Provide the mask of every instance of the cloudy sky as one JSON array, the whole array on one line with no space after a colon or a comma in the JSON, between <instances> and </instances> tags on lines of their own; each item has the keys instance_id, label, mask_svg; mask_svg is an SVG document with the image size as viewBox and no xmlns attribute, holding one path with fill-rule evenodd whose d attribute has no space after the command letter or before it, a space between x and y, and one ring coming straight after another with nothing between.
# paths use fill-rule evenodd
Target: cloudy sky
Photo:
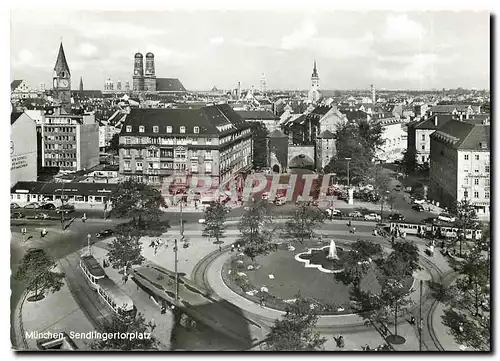
<instances>
[{"instance_id":1,"label":"cloudy sky","mask_svg":"<svg viewBox=\"0 0 500 361\"><path fill-rule=\"evenodd\" d=\"M320 11L316 12L238 11L186 11L178 10L170 12L97 12L68 10L50 11L22 9L11 12L11 79L26 79L34 88L44 82L48 88L52 82L52 73L61 37L72 75L72 87L77 89L80 76L84 81L85 89L102 89L106 77L132 81L134 52L154 52L157 77L177 77L189 90L207 90L215 85L220 89L235 88L239 80L244 88L254 85L258 87L262 72L266 75L268 87L274 89L309 89L313 60L317 61L322 89L353 89L368 88L373 83L377 88L396 89L419 89L468 87L489 88L490 69L489 30L489 14L485 12L374 12Z\"/></svg>"}]
</instances>

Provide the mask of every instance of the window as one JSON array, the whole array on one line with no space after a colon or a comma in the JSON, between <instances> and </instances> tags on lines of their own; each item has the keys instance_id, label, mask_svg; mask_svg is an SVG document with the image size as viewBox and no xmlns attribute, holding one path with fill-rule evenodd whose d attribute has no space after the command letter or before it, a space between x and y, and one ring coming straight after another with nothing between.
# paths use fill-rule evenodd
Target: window
<instances>
[{"instance_id":1,"label":"window","mask_svg":"<svg viewBox=\"0 0 500 361\"><path fill-rule=\"evenodd\" d=\"M479 178L475 178L474 181L474 185L479 185Z\"/></svg>"},{"instance_id":2,"label":"window","mask_svg":"<svg viewBox=\"0 0 500 361\"><path fill-rule=\"evenodd\" d=\"M167 133L172 133L172 127L171 126L167 126L166 129L167 129Z\"/></svg>"},{"instance_id":3,"label":"window","mask_svg":"<svg viewBox=\"0 0 500 361\"><path fill-rule=\"evenodd\" d=\"M145 129L144 126L139 126L139 131L140 133L144 133Z\"/></svg>"},{"instance_id":4,"label":"window","mask_svg":"<svg viewBox=\"0 0 500 361\"><path fill-rule=\"evenodd\" d=\"M157 126L153 126L153 131L154 133L158 133L159 129L159 127Z\"/></svg>"},{"instance_id":5,"label":"window","mask_svg":"<svg viewBox=\"0 0 500 361\"><path fill-rule=\"evenodd\" d=\"M124 164L124 169L126 170L130 170L130 161L125 161Z\"/></svg>"},{"instance_id":6,"label":"window","mask_svg":"<svg viewBox=\"0 0 500 361\"><path fill-rule=\"evenodd\" d=\"M136 170L141 171L142 171L143 163L141 162L137 162L136 165Z\"/></svg>"},{"instance_id":7,"label":"window","mask_svg":"<svg viewBox=\"0 0 500 361\"><path fill-rule=\"evenodd\" d=\"M132 132L132 126L126 126L126 132Z\"/></svg>"},{"instance_id":8,"label":"window","mask_svg":"<svg viewBox=\"0 0 500 361\"><path fill-rule=\"evenodd\" d=\"M480 160L480 156L479 155L475 155L475 159L476 161Z\"/></svg>"},{"instance_id":9,"label":"window","mask_svg":"<svg viewBox=\"0 0 500 361\"><path fill-rule=\"evenodd\" d=\"M487 165L485 167L485 172L488 173L490 172L490 167L491 166Z\"/></svg>"},{"instance_id":10,"label":"window","mask_svg":"<svg viewBox=\"0 0 500 361\"><path fill-rule=\"evenodd\" d=\"M464 160L469 160L469 155L467 154L464 155Z\"/></svg>"},{"instance_id":11,"label":"window","mask_svg":"<svg viewBox=\"0 0 500 361\"><path fill-rule=\"evenodd\" d=\"M464 192L464 198L467 198L468 196L468 192L466 189Z\"/></svg>"},{"instance_id":12,"label":"window","mask_svg":"<svg viewBox=\"0 0 500 361\"><path fill-rule=\"evenodd\" d=\"M212 139L211 138L207 138L206 140L206 144L209 145L211 145L212 141Z\"/></svg>"},{"instance_id":13,"label":"window","mask_svg":"<svg viewBox=\"0 0 500 361\"><path fill-rule=\"evenodd\" d=\"M468 167L464 167L464 172L467 173L469 172Z\"/></svg>"},{"instance_id":14,"label":"window","mask_svg":"<svg viewBox=\"0 0 500 361\"><path fill-rule=\"evenodd\" d=\"M425 160L425 156L422 156L421 159L421 160L424 164Z\"/></svg>"},{"instance_id":15,"label":"window","mask_svg":"<svg viewBox=\"0 0 500 361\"><path fill-rule=\"evenodd\" d=\"M199 127L195 126L193 129L193 132L196 134L200 133L199 132Z\"/></svg>"},{"instance_id":16,"label":"window","mask_svg":"<svg viewBox=\"0 0 500 361\"><path fill-rule=\"evenodd\" d=\"M467 185L469 184L469 178L465 177L464 180L464 184Z\"/></svg>"},{"instance_id":17,"label":"window","mask_svg":"<svg viewBox=\"0 0 500 361\"><path fill-rule=\"evenodd\" d=\"M425 144L422 144L421 149L424 150L425 150Z\"/></svg>"},{"instance_id":18,"label":"window","mask_svg":"<svg viewBox=\"0 0 500 361\"><path fill-rule=\"evenodd\" d=\"M489 187L490 185L490 180L491 179L487 178L485 180L485 186Z\"/></svg>"},{"instance_id":19,"label":"window","mask_svg":"<svg viewBox=\"0 0 500 361\"><path fill-rule=\"evenodd\" d=\"M475 168L474 172L477 173L479 173L479 168Z\"/></svg>"},{"instance_id":20,"label":"window","mask_svg":"<svg viewBox=\"0 0 500 361\"><path fill-rule=\"evenodd\" d=\"M425 134L422 134L421 136L421 140L424 141L425 141Z\"/></svg>"},{"instance_id":21,"label":"window","mask_svg":"<svg viewBox=\"0 0 500 361\"><path fill-rule=\"evenodd\" d=\"M490 192L485 192L485 198L488 199L490 198Z\"/></svg>"},{"instance_id":22,"label":"window","mask_svg":"<svg viewBox=\"0 0 500 361\"><path fill-rule=\"evenodd\" d=\"M130 149L125 149L125 155L126 157L130 157L131 156L131 152Z\"/></svg>"},{"instance_id":23,"label":"window","mask_svg":"<svg viewBox=\"0 0 500 361\"><path fill-rule=\"evenodd\" d=\"M185 133L186 128L184 127L186 126L181 126L180 129L180 133Z\"/></svg>"},{"instance_id":24,"label":"window","mask_svg":"<svg viewBox=\"0 0 500 361\"><path fill-rule=\"evenodd\" d=\"M474 191L474 198L479 198L479 192L478 191Z\"/></svg>"}]
</instances>

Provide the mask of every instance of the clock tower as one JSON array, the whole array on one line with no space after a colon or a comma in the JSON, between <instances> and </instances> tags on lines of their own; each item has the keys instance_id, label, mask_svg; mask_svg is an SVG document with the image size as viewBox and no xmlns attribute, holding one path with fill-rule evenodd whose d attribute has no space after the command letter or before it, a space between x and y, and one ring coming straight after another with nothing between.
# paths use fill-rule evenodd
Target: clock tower
<instances>
[{"instance_id":1,"label":"clock tower","mask_svg":"<svg viewBox=\"0 0 500 361\"><path fill-rule=\"evenodd\" d=\"M71 108L71 76L68 64L67 63L62 43L61 42L58 55L54 69L53 80L54 98L58 100L62 108L69 112Z\"/></svg>"}]
</instances>

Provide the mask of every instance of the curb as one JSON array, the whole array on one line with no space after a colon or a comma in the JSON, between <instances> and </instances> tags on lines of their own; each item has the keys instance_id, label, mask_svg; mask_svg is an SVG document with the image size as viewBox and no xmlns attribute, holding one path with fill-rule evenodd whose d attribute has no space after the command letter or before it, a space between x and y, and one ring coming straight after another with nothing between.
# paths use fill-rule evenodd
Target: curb
<instances>
[{"instance_id":1,"label":"curb","mask_svg":"<svg viewBox=\"0 0 500 361\"><path fill-rule=\"evenodd\" d=\"M22 319L22 310L29 291L25 290L21 298L20 302L18 302L14 311L13 320L12 319L13 324L12 325L15 337L15 343L11 346L17 351L30 351L25 335L24 327Z\"/></svg>"}]
</instances>

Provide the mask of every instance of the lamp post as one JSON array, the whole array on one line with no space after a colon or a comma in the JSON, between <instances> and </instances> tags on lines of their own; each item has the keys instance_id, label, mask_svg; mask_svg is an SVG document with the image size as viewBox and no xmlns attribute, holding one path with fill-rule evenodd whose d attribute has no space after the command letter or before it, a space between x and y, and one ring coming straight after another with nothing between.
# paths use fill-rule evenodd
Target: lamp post
<instances>
[{"instance_id":1,"label":"lamp post","mask_svg":"<svg viewBox=\"0 0 500 361\"><path fill-rule=\"evenodd\" d=\"M350 187L350 162L351 158L347 157L348 158L344 158L347 162L347 185L349 189Z\"/></svg>"},{"instance_id":2,"label":"lamp post","mask_svg":"<svg viewBox=\"0 0 500 361\"><path fill-rule=\"evenodd\" d=\"M428 273L421 269L417 269L419 270L414 271L413 276L416 280L419 280L420 291L419 298L419 304L420 302L419 309L418 328L419 338L419 351L422 351L422 327L423 323L422 316L422 292L423 282L426 281L430 281L431 277Z\"/></svg>"}]
</instances>

